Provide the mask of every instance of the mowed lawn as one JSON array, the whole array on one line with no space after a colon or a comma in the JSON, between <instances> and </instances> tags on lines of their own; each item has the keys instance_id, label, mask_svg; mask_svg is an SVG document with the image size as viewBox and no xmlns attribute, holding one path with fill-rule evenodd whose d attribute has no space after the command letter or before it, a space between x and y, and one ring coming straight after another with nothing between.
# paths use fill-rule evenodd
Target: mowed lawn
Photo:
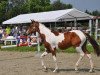
<instances>
[{"instance_id":1,"label":"mowed lawn","mask_svg":"<svg viewBox=\"0 0 100 75\"><path fill-rule=\"evenodd\" d=\"M38 47L32 47L24 46L22 47L15 47L5 48L1 48L0 51L15 51L22 52L26 52L33 51L31 52L38 51L37 48ZM71 47L70 48L63 50L57 49L57 52L61 52L74 53L76 52L75 48ZM91 45L87 45L87 49L91 52L95 51L94 50L92 46ZM44 46L41 46L40 49L42 51L44 51Z\"/></svg>"}]
</instances>

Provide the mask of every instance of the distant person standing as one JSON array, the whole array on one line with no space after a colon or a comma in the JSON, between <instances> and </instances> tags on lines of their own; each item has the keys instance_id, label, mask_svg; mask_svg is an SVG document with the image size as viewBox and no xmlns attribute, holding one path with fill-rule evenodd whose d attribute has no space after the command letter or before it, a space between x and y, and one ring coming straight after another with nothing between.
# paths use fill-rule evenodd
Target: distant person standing
<instances>
[{"instance_id":1,"label":"distant person standing","mask_svg":"<svg viewBox=\"0 0 100 75\"><path fill-rule=\"evenodd\" d=\"M18 30L19 32L17 25L14 29L14 35L13 35L16 39L18 36Z\"/></svg>"},{"instance_id":2,"label":"distant person standing","mask_svg":"<svg viewBox=\"0 0 100 75\"><path fill-rule=\"evenodd\" d=\"M7 37L9 35L11 31L10 27L7 26L6 31Z\"/></svg>"},{"instance_id":3,"label":"distant person standing","mask_svg":"<svg viewBox=\"0 0 100 75\"><path fill-rule=\"evenodd\" d=\"M2 27L0 27L0 39L2 39L3 31Z\"/></svg>"}]
</instances>

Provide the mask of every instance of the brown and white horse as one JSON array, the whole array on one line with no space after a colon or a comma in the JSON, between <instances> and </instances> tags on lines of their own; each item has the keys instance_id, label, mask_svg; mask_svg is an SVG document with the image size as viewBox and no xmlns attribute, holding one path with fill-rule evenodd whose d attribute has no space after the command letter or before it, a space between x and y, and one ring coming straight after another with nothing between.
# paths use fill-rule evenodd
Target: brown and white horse
<instances>
[{"instance_id":1,"label":"brown and white horse","mask_svg":"<svg viewBox=\"0 0 100 75\"><path fill-rule=\"evenodd\" d=\"M93 47L98 57L99 55L100 57L100 50L99 46L95 40L86 33L81 32L83 31L78 30L74 30L67 32L61 33L57 32L53 32L42 24L38 22L34 21L33 20L27 31L27 34L32 34L30 33L38 32L41 38L45 48L45 52L41 55L41 60L42 66L46 69L47 69L44 63L43 58L45 56L49 53L53 53L52 54L55 64L55 68L53 72L56 72L58 68L56 56L56 50L57 48L61 49L65 49L70 47L73 46L80 54L80 56L78 60L75 65L75 70L78 71L78 66L80 62L84 56L86 54L89 59L91 68L90 68L89 72L92 72L94 67L93 68L93 64L90 52L86 49L87 39L89 40Z\"/></svg>"}]
</instances>

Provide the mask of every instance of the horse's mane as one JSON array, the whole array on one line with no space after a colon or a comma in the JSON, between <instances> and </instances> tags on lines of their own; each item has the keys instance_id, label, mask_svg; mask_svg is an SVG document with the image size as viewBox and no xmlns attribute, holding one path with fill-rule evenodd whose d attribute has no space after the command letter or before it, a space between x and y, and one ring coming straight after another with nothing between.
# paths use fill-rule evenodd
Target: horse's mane
<instances>
[{"instance_id":1,"label":"horse's mane","mask_svg":"<svg viewBox=\"0 0 100 75\"><path fill-rule=\"evenodd\" d=\"M54 30L55 31L51 30L52 34L53 32L57 37L59 34L59 32Z\"/></svg>"},{"instance_id":2,"label":"horse's mane","mask_svg":"<svg viewBox=\"0 0 100 75\"><path fill-rule=\"evenodd\" d=\"M51 30L44 25L45 24L40 23L40 28L45 29L51 31Z\"/></svg>"},{"instance_id":3,"label":"horse's mane","mask_svg":"<svg viewBox=\"0 0 100 75\"><path fill-rule=\"evenodd\" d=\"M45 24L39 23L39 26L40 32L45 34L49 36L50 36L52 32L51 31L51 30L44 25Z\"/></svg>"},{"instance_id":4,"label":"horse's mane","mask_svg":"<svg viewBox=\"0 0 100 75\"><path fill-rule=\"evenodd\" d=\"M57 30L53 29L51 30L44 25L45 24L39 23L40 27L42 30L43 31L47 33L52 33L57 36L60 34L58 33L63 33L62 30Z\"/></svg>"}]
</instances>

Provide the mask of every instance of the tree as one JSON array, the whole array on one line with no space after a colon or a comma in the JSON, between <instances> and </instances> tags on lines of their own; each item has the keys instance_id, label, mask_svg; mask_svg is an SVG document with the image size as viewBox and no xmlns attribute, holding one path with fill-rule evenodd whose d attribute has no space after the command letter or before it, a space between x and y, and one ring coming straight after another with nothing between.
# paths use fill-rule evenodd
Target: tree
<instances>
[{"instance_id":1,"label":"tree","mask_svg":"<svg viewBox=\"0 0 100 75\"><path fill-rule=\"evenodd\" d=\"M96 10L91 12L87 10L86 9L85 13L95 16L100 16L100 11Z\"/></svg>"},{"instance_id":2,"label":"tree","mask_svg":"<svg viewBox=\"0 0 100 75\"><path fill-rule=\"evenodd\" d=\"M52 9L55 10L68 9L74 7L70 4L65 4L63 3L59 0L55 1L54 2L52 5Z\"/></svg>"},{"instance_id":3,"label":"tree","mask_svg":"<svg viewBox=\"0 0 100 75\"><path fill-rule=\"evenodd\" d=\"M92 13L90 11L86 10L85 9L85 13L92 15Z\"/></svg>"},{"instance_id":4,"label":"tree","mask_svg":"<svg viewBox=\"0 0 100 75\"><path fill-rule=\"evenodd\" d=\"M2 1L6 1L7 2L9 0L0 0L0 4Z\"/></svg>"},{"instance_id":5,"label":"tree","mask_svg":"<svg viewBox=\"0 0 100 75\"><path fill-rule=\"evenodd\" d=\"M27 0L27 1L29 12L39 12L51 10L50 8L51 8L50 0Z\"/></svg>"},{"instance_id":6,"label":"tree","mask_svg":"<svg viewBox=\"0 0 100 75\"><path fill-rule=\"evenodd\" d=\"M70 9L73 7L71 4L67 4L67 7L65 8Z\"/></svg>"},{"instance_id":7,"label":"tree","mask_svg":"<svg viewBox=\"0 0 100 75\"><path fill-rule=\"evenodd\" d=\"M100 11L96 10L92 12L92 15L96 16L100 16Z\"/></svg>"},{"instance_id":8,"label":"tree","mask_svg":"<svg viewBox=\"0 0 100 75\"><path fill-rule=\"evenodd\" d=\"M22 5L27 1L25 0L8 0L8 3L11 2L14 8L16 6Z\"/></svg>"},{"instance_id":9,"label":"tree","mask_svg":"<svg viewBox=\"0 0 100 75\"><path fill-rule=\"evenodd\" d=\"M40 6L42 7L43 11L50 11L51 9L51 7L50 0L40 0Z\"/></svg>"},{"instance_id":10,"label":"tree","mask_svg":"<svg viewBox=\"0 0 100 75\"><path fill-rule=\"evenodd\" d=\"M5 17L7 3L6 1L1 1L0 4L0 24L3 20L4 22L6 15Z\"/></svg>"}]
</instances>

